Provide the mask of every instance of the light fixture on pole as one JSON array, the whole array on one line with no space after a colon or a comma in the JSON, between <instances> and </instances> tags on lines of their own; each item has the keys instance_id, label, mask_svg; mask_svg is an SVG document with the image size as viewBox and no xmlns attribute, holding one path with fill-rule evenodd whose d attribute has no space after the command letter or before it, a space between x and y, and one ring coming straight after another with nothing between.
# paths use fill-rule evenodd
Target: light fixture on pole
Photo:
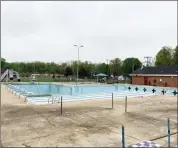
<instances>
[{"instance_id":1,"label":"light fixture on pole","mask_svg":"<svg viewBox=\"0 0 178 148\"><path fill-rule=\"evenodd\" d=\"M85 46L80 45L82 46L80 46L74 45L76 48L77 46L78 51L78 55L77 68L77 80L76 85L78 85L78 71L79 67L78 69L79 63L79 49Z\"/></svg>"}]
</instances>

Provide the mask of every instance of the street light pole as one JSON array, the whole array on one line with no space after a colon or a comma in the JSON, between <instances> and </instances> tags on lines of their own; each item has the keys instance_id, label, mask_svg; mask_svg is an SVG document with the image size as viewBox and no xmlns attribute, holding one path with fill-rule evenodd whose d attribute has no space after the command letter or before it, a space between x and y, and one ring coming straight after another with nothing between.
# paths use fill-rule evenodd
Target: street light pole
<instances>
[{"instance_id":1,"label":"street light pole","mask_svg":"<svg viewBox=\"0 0 178 148\"><path fill-rule=\"evenodd\" d=\"M107 63L107 76L108 74L107 78L107 82L108 84L109 74L109 67L108 63L109 59L106 59Z\"/></svg>"},{"instance_id":2,"label":"street light pole","mask_svg":"<svg viewBox=\"0 0 178 148\"><path fill-rule=\"evenodd\" d=\"M85 46L80 45L82 46L80 46L74 45L76 48L77 46L78 51L78 55L77 68L77 80L76 85L78 85L78 76L79 64L79 49Z\"/></svg>"},{"instance_id":3,"label":"street light pole","mask_svg":"<svg viewBox=\"0 0 178 148\"><path fill-rule=\"evenodd\" d=\"M107 74L109 73L108 70L109 72L109 67L108 63L109 59L106 59L107 63Z\"/></svg>"},{"instance_id":4,"label":"street light pole","mask_svg":"<svg viewBox=\"0 0 178 148\"><path fill-rule=\"evenodd\" d=\"M78 55L77 68L77 80L76 85L78 85L78 77L79 65L79 47L77 47L78 49Z\"/></svg>"}]
</instances>

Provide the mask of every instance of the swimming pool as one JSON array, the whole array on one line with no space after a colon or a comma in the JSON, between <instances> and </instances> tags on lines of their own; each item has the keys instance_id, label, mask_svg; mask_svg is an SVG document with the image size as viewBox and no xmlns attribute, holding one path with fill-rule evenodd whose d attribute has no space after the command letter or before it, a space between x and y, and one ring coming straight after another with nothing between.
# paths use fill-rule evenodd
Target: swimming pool
<instances>
[{"instance_id":1,"label":"swimming pool","mask_svg":"<svg viewBox=\"0 0 178 148\"><path fill-rule=\"evenodd\" d=\"M25 84L21 85L13 85L11 86L20 90L18 91L23 90L29 92L31 92L35 94L53 94L70 95L76 95L85 94L96 93L105 92L110 93L118 91L122 91L126 90L126 87L120 86L68 86L62 85L40 84Z\"/></svg>"},{"instance_id":2,"label":"swimming pool","mask_svg":"<svg viewBox=\"0 0 178 148\"><path fill-rule=\"evenodd\" d=\"M66 102L69 101L85 100L92 99L100 99L107 98L105 99L111 98L112 93L114 94L115 98L122 98L126 96L130 97L147 96L158 95L162 94L163 89L154 87L146 86L137 86L131 85L133 86L125 85L121 85L101 86L68 86L64 85L44 84L10 84L6 87L10 90L15 94L20 97L21 96L25 96L26 99L30 102L36 104L44 104L49 103L49 99L54 100L54 99L58 100L62 96ZM173 90L171 89L164 89L166 94L169 95L173 96ZM153 93L152 89L157 90Z\"/></svg>"}]
</instances>

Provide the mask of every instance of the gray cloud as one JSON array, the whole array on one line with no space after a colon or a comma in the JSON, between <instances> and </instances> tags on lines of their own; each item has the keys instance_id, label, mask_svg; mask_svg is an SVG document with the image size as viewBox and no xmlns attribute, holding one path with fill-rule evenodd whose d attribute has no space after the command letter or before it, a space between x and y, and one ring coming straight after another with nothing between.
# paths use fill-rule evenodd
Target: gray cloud
<instances>
[{"instance_id":1,"label":"gray cloud","mask_svg":"<svg viewBox=\"0 0 178 148\"><path fill-rule=\"evenodd\" d=\"M80 51L80 59L96 62L106 62L106 59L111 59L117 57L123 59L130 56L135 56L142 60L145 55L154 56L163 45L176 46L177 40L177 7L176 2L152 2L118 2L111 2L107 1L95 2L90 1L76 2L52 1L54 2L32 2L28 1L20 2L8 2L3 1L1 4L1 29L2 33L1 38L1 52L3 57L10 61L30 61L34 60L43 61L50 61L59 62L73 60L77 60L77 49L71 45L76 44L81 44L85 46Z\"/></svg>"}]
</instances>

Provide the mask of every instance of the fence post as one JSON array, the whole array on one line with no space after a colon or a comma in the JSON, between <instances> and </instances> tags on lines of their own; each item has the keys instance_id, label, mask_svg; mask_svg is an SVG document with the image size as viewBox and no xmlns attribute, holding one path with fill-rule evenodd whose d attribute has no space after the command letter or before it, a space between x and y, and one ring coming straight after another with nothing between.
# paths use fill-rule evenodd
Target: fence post
<instances>
[{"instance_id":1,"label":"fence post","mask_svg":"<svg viewBox=\"0 0 178 148\"><path fill-rule=\"evenodd\" d=\"M168 117L168 147L170 147L170 119Z\"/></svg>"},{"instance_id":2,"label":"fence post","mask_svg":"<svg viewBox=\"0 0 178 148\"><path fill-rule=\"evenodd\" d=\"M62 114L62 95L61 97L61 116Z\"/></svg>"},{"instance_id":3,"label":"fence post","mask_svg":"<svg viewBox=\"0 0 178 148\"><path fill-rule=\"evenodd\" d=\"M113 107L113 92L112 94L112 109Z\"/></svg>"},{"instance_id":4,"label":"fence post","mask_svg":"<svg viewBox=\"0 0 178 148\"><path fill-rule=\"evenodd\" d=\"M125 98L125 114L127 111L127 95Z\"/></svg>"},{"instance_id":5,"label":"fence post","mask_svg":"<svg viewBox=\"0 0 178 148\"><path fill-rule=\"evenodd\" d=\"M122 124L122 148L125 148L125 139L124 126Z\"/></svg>"}]
</instances>

